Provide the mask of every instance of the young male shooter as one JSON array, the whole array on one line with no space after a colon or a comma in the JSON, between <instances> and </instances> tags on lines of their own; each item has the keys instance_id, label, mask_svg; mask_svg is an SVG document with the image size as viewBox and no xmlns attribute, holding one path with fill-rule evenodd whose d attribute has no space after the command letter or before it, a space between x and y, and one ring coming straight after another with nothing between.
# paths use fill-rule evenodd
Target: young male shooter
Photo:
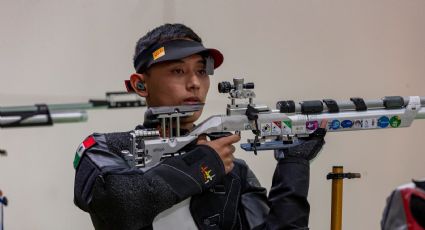
<instances>
[{"instance_id":1,"label":"young male shooter","mask_svg":"<svg viewBox=\"0 0 425 230\"><path fill-rule=\"evenodd\" d=\"M237 134L209 141L201 137L195 145L185 147L186 154L169 158L153 167L138 169L130 167L123 158L121 151L130 149L130 132L100 134L96 133L88 137L78 149L79 155L74 163L76 170L74 193L74 202L80 208L89 213L96 229L150 229L162 226L154 219L166 212L172 213L181 211L181 204L190 200L190 219L175 219L173 229L188 228L182 226L182 222L194 222L192 227L200 229L308 229L309 205L307 199L309 180L309 161L314 158L323 146L325 130L321 128L297 145L274 153L278 163L274 174L272 187L268 197L265 188L261 187L256 177L244 162L233 157L235 149L233 145L241 139ZM210 83L209 74L222 64L223 56L218 50L204 48L200 37L189 28L181 24L165 24L149 32L138 41L134 58L135 72L127 83L127 87L146 99L149 106L153 107L164 106L187 105L205 102ZM202 111L198 111L192 116L181 120L182 134L191 130ZM144 127L153 125L145 121Z\"/></svg>"}]
</instances>

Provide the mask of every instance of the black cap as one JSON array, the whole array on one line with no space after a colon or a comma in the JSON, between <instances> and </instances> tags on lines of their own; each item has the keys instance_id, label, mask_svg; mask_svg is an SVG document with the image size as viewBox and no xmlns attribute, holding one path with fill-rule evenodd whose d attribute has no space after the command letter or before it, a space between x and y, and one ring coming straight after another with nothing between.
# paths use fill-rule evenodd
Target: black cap
<instances>
[{"instance_id":1,"label":"black cap","mask_svg":"<svg viewBox=\"0 0 425 230\"><path fill-rule=\"evenodd\" d=\"M154 64L166 61L178 60L189 56L195 54L201 53L207 56L213 63L213 69L218 68L222 64L223 60L223 56L221 52L216 49L206 48L201 43L191 40L183 40L173 40L162 43L156 44L149 48L139 53L134 60L134 67L137 73L143 73L150 67ZM129 80L124 82L126 83L127 91L134 92Z\"/></svg>"}]
</instances>

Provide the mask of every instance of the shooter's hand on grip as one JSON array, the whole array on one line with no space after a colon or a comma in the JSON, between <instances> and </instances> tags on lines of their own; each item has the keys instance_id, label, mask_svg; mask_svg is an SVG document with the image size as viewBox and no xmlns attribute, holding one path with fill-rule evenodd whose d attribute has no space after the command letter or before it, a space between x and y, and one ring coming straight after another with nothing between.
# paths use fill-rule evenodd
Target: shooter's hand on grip
<instances>
[{"instance_id":1,"label":"shooter's hand on grip","mask_svg":"<svg viewBox=\"0 0 425 230\"><path fill-rule=\"evenodd\" d=\"M207 145L215 150L218 154L223 162L226 174L230 172L233 169L234 165L233 163L234 159L233 153L235 152L235 147L233 144L238 142L239 140L240 142L240 136L236 134L233 134L233 135L222 137L218 139L210 141L207 141L206 136L203 135L199 137L197 145L198 144L202 144Z\"/></svg>"},{"instance_id":2,"label":"shooter's hand on grip","mask_svg":"<svg viewBox=\"0 0 425 230\"><path fill-rule=\"evenodd\" d=\"M285 158L292 157L301 158L310 161L314 159L318 154L322 148L325 143L324 139L326 132L327 121L323 120L319 128L309 135L309 137L299 138L298 143L294 144L287 148L279 151L275 151L275 157L277 160Z\"/></svg>"}]
</instances>

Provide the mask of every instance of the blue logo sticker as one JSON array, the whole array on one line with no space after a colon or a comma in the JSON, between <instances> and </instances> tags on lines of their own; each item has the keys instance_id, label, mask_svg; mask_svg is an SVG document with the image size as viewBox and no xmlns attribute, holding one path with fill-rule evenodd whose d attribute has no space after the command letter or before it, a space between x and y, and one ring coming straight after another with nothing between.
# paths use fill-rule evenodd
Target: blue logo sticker
<instances>
[{"instance_id":1,"label":"blue logo sticker","mask_svg":"<svg viewBox=\"0 0 425 230\"><path fill-rule=\"evenodd\" d=\"M334 120L331 122L330 129L331 129L335 130L340 128L340 126L341 122L338 120Z\"/></svg>"},{"instance_id":2,"label":"blue logo sticker","mask_svg":"<svg viewBox=\"0 0 425 230\"><path fill-rule=\"evenodd\" d=\"M351 128L353 126L353 122L350 120L345 120L341 122L341 127L346 128Z\"/></svg>"},{"instance_id":3,"label":"blue logo sticker","mask_svg":"<svg viewBox=\"0 0 425 230\"><path fill-rule=\"evenodd\" d=\"M389 126L389 118L385 116L383 116L379 118L377 123L378 127L383 128L385 128Z\"/></svg>"}]
</instances>

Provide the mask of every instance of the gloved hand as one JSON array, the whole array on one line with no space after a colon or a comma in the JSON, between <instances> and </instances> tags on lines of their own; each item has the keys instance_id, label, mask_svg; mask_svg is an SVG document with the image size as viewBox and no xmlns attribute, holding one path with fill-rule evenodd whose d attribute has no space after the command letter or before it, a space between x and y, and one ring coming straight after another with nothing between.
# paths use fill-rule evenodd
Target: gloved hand
<instances>
[{"instance_id":1,"label":"gloved hand","mask_svg":"<svg viewBox=\"0 0 425 230\"><path fill-rule=\"evenodd\" d=\"M327 121L323 120L319 128L309 135L309 137L300 138L296 140L292 144L288 144L287 148L274 151L276 161L277 160L285 158L299 158L304 159L310 161L314 159L317 156L325 142L324 138L326 134L326 129Z\"/></svg>"}]
</instances>

